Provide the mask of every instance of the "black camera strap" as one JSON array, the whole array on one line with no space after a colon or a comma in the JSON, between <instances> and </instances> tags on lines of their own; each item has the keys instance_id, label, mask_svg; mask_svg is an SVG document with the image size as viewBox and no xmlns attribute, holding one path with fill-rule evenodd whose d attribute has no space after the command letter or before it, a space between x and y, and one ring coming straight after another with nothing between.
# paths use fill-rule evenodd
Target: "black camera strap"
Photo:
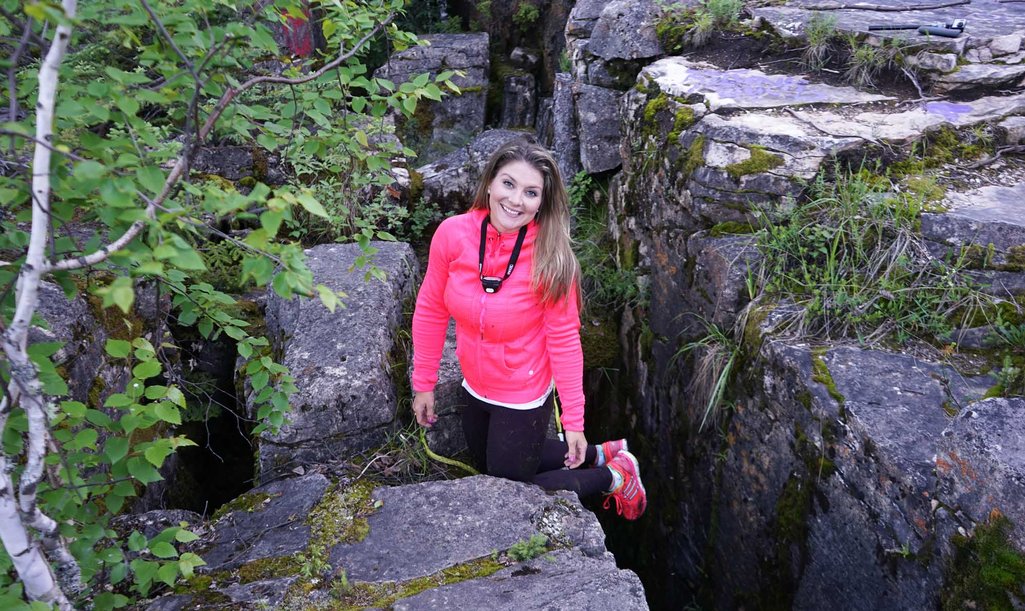
<instances>
[{"instance_id":1,"label":"black camera strap","mask_svg":"<svg viewBox=\"0 0 1025 611\"><path fill-rule=\"evenodd\" d=\"M500 289L502 282L510 276L518 259L519 254L527 232L527 226L525 225L520 228L517 238L503 277L499 278L495 277L485 277L483 274L483 266L485 253L487 226L491 217L487 214L482 221L479 251L479 273L482 286L485 292L490 293L495 293Z\"/></svg>"}]
</instances>

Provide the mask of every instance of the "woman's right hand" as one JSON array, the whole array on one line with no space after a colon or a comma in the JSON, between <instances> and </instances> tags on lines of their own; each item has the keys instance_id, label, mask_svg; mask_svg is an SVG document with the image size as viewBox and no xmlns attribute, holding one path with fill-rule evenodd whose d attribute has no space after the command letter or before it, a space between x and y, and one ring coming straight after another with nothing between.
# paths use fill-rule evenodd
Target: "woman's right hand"
<instances>
[{"instance_id":1,"label":"woman's right hand","mask_svg":"<svg viewBox=\"0 0 1025 611\"><path fill-rule=\"evenodd\" d=\"M437 418L434 411L435 399L433 391L420 391L414 393L412 407L416 419L419 425L424 427L429 428L436 422Z\"/></svg>"}]
</instances>

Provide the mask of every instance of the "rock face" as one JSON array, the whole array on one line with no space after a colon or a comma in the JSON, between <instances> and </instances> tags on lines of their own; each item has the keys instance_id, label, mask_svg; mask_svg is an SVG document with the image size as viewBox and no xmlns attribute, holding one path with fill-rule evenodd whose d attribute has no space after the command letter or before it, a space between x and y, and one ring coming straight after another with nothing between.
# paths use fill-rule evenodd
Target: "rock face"
<instances>
[{"instance_id":1,"label":"rock face","mask_svg":"<svg viewBox=\"0 0 1025 611\"><path fill-rule=\"evenodd\" d=\"M659 5L653 0L597 0L577 3L570 14L566 27L567 50L574 65L574 80L596 86L624 90L632 86L637 73L647 60L661 56L663 52L655 33L655 27L659 14Z\"/></svg>"},{"instance_id":2,"label":"rock face","mask_svg":"<svg viewBox=\"0 0 1025 611\"><path fill-rule=\"evenodd\" d=\"M428 165L418 168L417 172L422 175L424 201L436 203L443 212L462 212L468 209L485 164L492 154L503 144L509 140L526 136L524 132L509 130L488 130L476 137L471 143Z\"/></svg>"},{"instance_id":3,"label":"rock face","mask_svg":"<svg viewBox=\"0 0 1025 611\"><path fill-rule=\"evenodd\" d=\"M111 334L94 316L90 307L82 295L69 300L61 288L53 283L43 282L39 288L38 314L48 323L49 329L31 327L29 331L29 343L52 342L63 342L64 346L53 356L54 365L65 369L69 398L98 408L110 394L123 391L131 375L127 366L109 362L104 347Z\"/></svg>"},{"instance_id":4,"label":"rock face","mask_svg":"<svg viewBox=\"0 0 1025 611\"><path fill-rule=\"evenodd\" d=\"M992 0L985 0L960 7L955 18L965 19L968 25L959 36L953 38L920 35L916 30L877 30L866 34L866 24L877 26L913 23L925 24L948 23L955 17L938 7L899 11L896 4L830 9L828 13L837 35L853 37L857 45L869 45L878 48L886 44L906 48L902 53L919 71L919 76L935 93L992 91L996 89L1013 89L1020 85L1023 79L1021 44L1023 33L1021 14L1013 5ZM752 8L750 12L759 24L764 25L785 40L806 41L807 26L817 13L806 9L807 3L799 0L781 5Z\"/></svg>"},{"instance_id":5,"label":"rock face","mask_svg":"<svg viewBox=\"0 0 1025 611\"><path fill-rule=\"evenodd\" d=\"M323 605L425 609L458 608L534 608L569 605L587 609L647 609L642 585L634 573L618 569L604 546L604 535L594 515L570 493L549 494L535 486L485 476L376 489L331 484L324 476L317 474L274 482L242 497L209 526L211 533L200 543L209 564L200 570L211 578L210 588L201 592L163 597L150 603L150 610L234 608L255 609L281 605ZM536 559L517 560L505 552L537 535L545 535L549 547ZM302 558L312 558L315 553L322 564L311 578L301 576Z\"/></svg>"},{"instance_id":6,"label":"rock face","mask_svg":"<svg viewBox=\"0 0 1025 611\"><path fill-rule=\"evenodd\" d=\"M404 243L377 243L372 263L385 273L385 281L366 281L364 269L350 269L362 252L356 244L318 246L307 251L308 264L316 282L343 293L346 306L331 313L318 300L303 298L286 301L271 293L268 297L266 317L268 332L283 357L280 361L289 368L299 391L291 397L290 421L277 435L265 434L259 439L258 470L262 482L296 466L327 461L364 450L380 442L395 425L396 389L390 363L396 329L402 321L402 303L413 294L418 267L411 248ZM246 401L252 411L252 393Z\"/></svg>"},{"instance_id":7,"label":"rock face","mask_svg":"<svg viewBox=\"0 0 1025 611\"><path fill-rule=\"evenodd\" d=\"M446 96L442 102L419 101L415 117L400 126L399 131L402 142L417 151L420 163L432 161L462 146L483 129L489 70L488 35L483 33L467 34L437 34L420 37L429 42L429 46L415 46L392 56L387 63L375 72L375 77L388 79L396 83L406 82L423 73L430 74L432 78L443 71L454 70L462 71L466 75L451 80L462 90L462 94Z\"/></svg>"},{"instance_id":8,"label":"rock face","mask_svg":"<svg viewBox=\"0 0 1025 611\"><path fill-rule=\"evenodd\" d=\"M858 158L873 150L907 151L926 135L1004 121L1009 135L1022 109L1022 94L894 105L885 97L746 70L721 70L681 58L666 58L647 66L621 101L623 169L610 186L619 247L634 251L652 303L641 320L625 315L623 341L628 376L636 385L621 420L668 462L641 455L649 493L666 522L629 534L630 540L664 541L649 558L631 560L670 566L665 592L649 591L653 604L670 606L690 595L688 580L704 583L709 608L828 608L840 600L849 609L929 609L938 607L955 557L955 533L972 531L998 511L1016 525L1025 519L1025 495L1015 450L1025 427L1014 420L1020 399L982 399L997 381L992 371L955 369L952 365L904 354L832 343L814 347L782 331L803 313L790 303L749 303L760 256L753 231L783 221L806 184L836 159ZM952 186L935 211L921 215L920 239L940 262L947 255L980 255L973 272L995 295L1021 295L1025 281L1019 262L1024 199L1020 181L974 189ZM701 353L684 359L681 347L706 337L712 324L721 330L737 329L736 357L742 364L731 387L731 411L711 418L720 431L700 428L706 405L694 399ZM959 345L985 348L990 329L965 329ZM1022 544L1017 525L1011 541Z\"/></svg>"}]
</instances>

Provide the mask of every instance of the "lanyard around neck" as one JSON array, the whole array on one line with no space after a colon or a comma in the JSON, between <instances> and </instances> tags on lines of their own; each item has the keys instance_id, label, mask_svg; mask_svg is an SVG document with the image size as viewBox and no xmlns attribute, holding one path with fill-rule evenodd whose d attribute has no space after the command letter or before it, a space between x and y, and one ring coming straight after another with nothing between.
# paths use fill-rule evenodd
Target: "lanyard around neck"
<instances>
[{"instance_id":1,"label":"lanyard around neck","mask_svg":"<svg viewBox=\"0 0 1025 611\"><path fill-rule=\"evenodd\" d=\"M487 214L482 221L479 251L479 273L482 286L485 292L490 293L495 293L500 289L502 282L510 276L516 263L527 232L527 226L525 225L520 228L504 276L500 278L494 277L487 277L483 275L483 267L485 251L487 227L490 218Z\"/></svg>"}]
</instances>

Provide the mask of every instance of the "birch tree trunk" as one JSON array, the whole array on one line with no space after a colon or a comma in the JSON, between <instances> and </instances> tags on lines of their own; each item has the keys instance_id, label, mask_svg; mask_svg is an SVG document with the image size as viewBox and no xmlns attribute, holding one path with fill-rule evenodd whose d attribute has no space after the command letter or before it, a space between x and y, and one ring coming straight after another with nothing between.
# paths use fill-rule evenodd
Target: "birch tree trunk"
<instances>
[{"instance_id":1,"label":"birch tree trunk","mask_svg":"<svg viewBox=\"0 0 1025 611\"><path fill-rule=\"evenodd\" d=\"M32 221L28 253L17 282L15 314L3 337L3 349L10 364L11 374L7 397L0 407L0 431L15 403L23 409L29 421L27 454L16 494L11 476L15 463L7 454L0 455L0 539L12 560L29 599L55 604L61 609L73 609L61 585L76 594L81 587L77 565L60 536L55 522L40 511L36 502L36 492L43 473L49 431L46 404L36 369L26 353L28 330L38 303L38 290L42 275L46 269L45 250L50 228L50 175L52 130L59 72L71 35L70 22L76 14L76 0L63 0L62 5L68 22L55 28L53 41L39 70L39 93L36 108L36 142L32 166ZM52 561L63 578L58 582L51 567ZM42 542L33 538L33 532L41 536Z\"/></svg>"}]
</instances>

